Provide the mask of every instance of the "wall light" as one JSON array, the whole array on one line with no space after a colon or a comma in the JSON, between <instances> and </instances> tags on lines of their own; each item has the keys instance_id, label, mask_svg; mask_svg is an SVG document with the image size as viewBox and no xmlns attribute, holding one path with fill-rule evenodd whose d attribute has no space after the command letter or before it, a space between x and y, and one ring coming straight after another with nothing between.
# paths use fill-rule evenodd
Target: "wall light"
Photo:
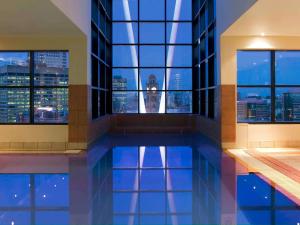
<instances>
[{"instance_id":1,"label":"wall light","mask_svg":"<svg viewBox=\"0 0 300 225\"><path fill-rule=\"evenodd\" d=\"M274 47L264 38L255 38L251 40L247 48L252 49L269 49Z\"/></svg>"}]
</instances>

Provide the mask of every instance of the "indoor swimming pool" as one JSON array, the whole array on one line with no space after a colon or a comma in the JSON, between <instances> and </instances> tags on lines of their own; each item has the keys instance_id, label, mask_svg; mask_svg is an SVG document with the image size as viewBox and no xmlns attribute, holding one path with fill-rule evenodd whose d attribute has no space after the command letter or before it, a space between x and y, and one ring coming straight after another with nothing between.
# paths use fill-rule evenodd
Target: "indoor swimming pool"
<instances>
[{"instance_id":1,"label":"indoor swimming pool","mask_svg":"<svg viewBox=\"0 0 300 225\"><path fill-rule=\"evenodd\" d=\"M133 137L121 137L115 138L108 137L93 146L89 152L78 155L7 155L0 158L0 225L54 225L80 224L95 225L135 225L139 224L158 225L183 225L194 224L205 225L230 224L277 225L297 225L300 221L300 207L292 199L278 190L276 185L259 174L255 173L250 173L233 159L204 138L186 137L178 138L174 137L151 140L146 137L142 137L135 141Z\"/></svg>"}]
</instances>

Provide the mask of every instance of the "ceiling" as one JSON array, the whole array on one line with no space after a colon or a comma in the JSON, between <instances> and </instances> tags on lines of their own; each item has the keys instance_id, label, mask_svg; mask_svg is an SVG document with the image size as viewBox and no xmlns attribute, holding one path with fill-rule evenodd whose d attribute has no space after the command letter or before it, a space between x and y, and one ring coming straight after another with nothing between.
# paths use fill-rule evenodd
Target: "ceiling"
<instances>
[{"instance_id":1,"label":"ceiling","mask_svg":"<svg viewBox=\"0 0 300 225\"><path fill-rule=\"evenodd\" d=\"M260 35L273 36L300 36L300 0L258 0L254 5L228 28L222 35L225 36L256 36Z\"/></svg>"},{"instance_id":2,"label":"ceiling","mask_svg":"<svg viewBox=\"0 0 300 225\"><path fill-rule=\"evenodd\" d=\"M51 1L47 0L0 0L0 36L43 36L47 35L60 36L68 36L82 34L79 28L73 24L69 18L64 15Z\"/></svg>"}]
</instances>

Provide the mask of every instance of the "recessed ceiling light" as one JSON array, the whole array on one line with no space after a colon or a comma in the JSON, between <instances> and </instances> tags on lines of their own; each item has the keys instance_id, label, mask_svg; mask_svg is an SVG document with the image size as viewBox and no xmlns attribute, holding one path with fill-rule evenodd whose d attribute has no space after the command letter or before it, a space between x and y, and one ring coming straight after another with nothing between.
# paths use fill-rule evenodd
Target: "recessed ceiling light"
<instances>
[{"instance_id":1,"label":"recessed ceiling light","mask_svg":"<svg viewBox=\"0 0 300 225\"><path fill-rule=\"evenodd\" d=\"M265 36L265 33L263 32L262 31L261 36Z\"/></svg>"}]
</instances>

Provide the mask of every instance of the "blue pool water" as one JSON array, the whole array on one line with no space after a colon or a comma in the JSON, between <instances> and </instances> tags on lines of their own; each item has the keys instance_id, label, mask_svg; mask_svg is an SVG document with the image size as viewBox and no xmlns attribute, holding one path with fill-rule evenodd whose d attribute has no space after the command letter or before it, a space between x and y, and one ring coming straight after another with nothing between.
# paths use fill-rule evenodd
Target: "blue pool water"
<instances>
[{"instance_id":1,"label":"blue pool water","mask_svg":"<svg viewBox=\"0 0 300 225\"><path fill-rule=\"evenodd\" d=\"M144 138L135 139L126 137L116 138L107 138L98 142L88 153L79 155L52 155L46 156L38 155L2 156L0 170L0 225L65 225L69 224L88 225L159 224L187 225L192 224L215 225L220 224L229 225L233 224L274 225L297 225L300 221L300 207L282 193L276 190L276 186L258 174L241 172L240 166L231 158L225 154L203 137L174 137L151 140Z\"/></svg>"}]
</instances>

